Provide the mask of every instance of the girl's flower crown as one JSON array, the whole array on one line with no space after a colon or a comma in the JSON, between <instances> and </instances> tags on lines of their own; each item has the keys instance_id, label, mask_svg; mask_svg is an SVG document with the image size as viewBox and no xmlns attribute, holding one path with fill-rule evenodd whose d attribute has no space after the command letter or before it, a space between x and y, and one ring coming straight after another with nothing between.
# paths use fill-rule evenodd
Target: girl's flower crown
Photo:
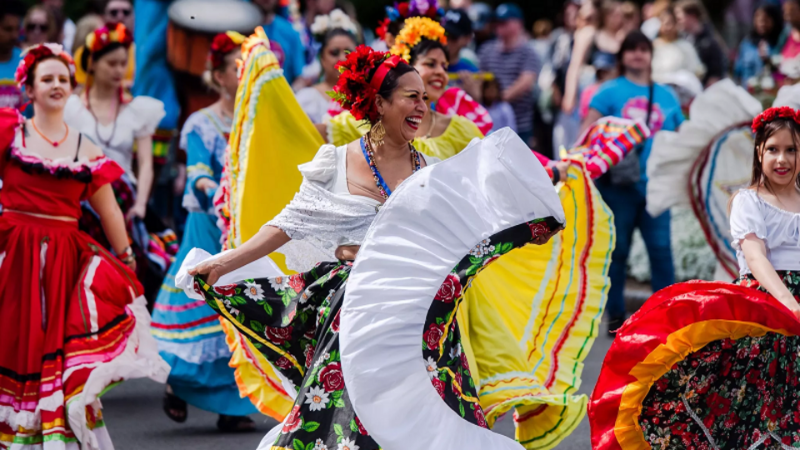
<instances>
[{"instance_id":1,"label":"girl's flower crown","mask_svg":"<svg viewBox=\"0 0 800 450\"><path fill-rule=\"evenodd\" d=\"M753 119L751 130L754 134L757 133L766 126L766 124L780 118L793 120L796 123L800 124L800 111L794 110L793 108L786 106L774 107L766 110Z\"/></svg>"},{"instance_id":2,"label":"girl's flower crown","mask_svg":"<svg viewBox=\"0 0 800 450\"><path fill-rule=\"evenodd\" d=\"M63 48L60 44L50 43L44 43L29 48L23 52L21 60L15 72L15 80L19 87L23 87L29 76L33 75L31 72L38 62L46 58L56 57L63 61L68 66L73 87L75 86L75 65L72 58Z\"/></svg>"},{"instance_id":3,"label":"girl's flower crown","mask_svg":"<svg viewBox=\"0 0 800 450\"><path fill-rule=\"evenodd\" d=\"M133 37L129 30L121 23L116 24L107 24L91 33L86 38L85 45L85 49L92 53L98 52L110 45L116 43L121 44L127 48L133 43Z\"/></svg>"},{"instance_id":4,"label":"girl's flower crown","mask_svg":"<svg viewBox=\"0 0 800 450\"><path fill-rule=\"evenodd\" d=\"M394 45L391 50L392 54L400 56L408 63L410 59L411 50L423 40L421 39L427 39L440 42L442 45L446 45L447 41L444 28L438 22L426 17L413 17L406 20L402 29L396 39Z\"/></svg>"},{"instance_id":5,"label":"girl's flower crown","mask_svg":"<svg viewBox=\"0 0 800 450\"><path fill-rule=\"evenodd\" d=\"M379 26L376 30L377 35L383 40L390 24L402 22L411 17L427 17L439 22L444 14L444 10L439 7L437 0L413 0L400 3L395 3L394 6L386 6L386 18L380 22Z\"/></svg>"},{"instance_id":6,"label":"girl's flower crown","mask_svg":"<svg viewBox=\"0 0 800 450\"><path fill-rule=\"evenodd\" d=\"M341 105L343 109L349 110L356 120L368 120L372 125L380 119L375 99L386 75L392 69L403 63L402 59L385 52L374 51L369 46L361 45L352 52L348 54L346 59L337 63L336 68L341 73L337 83L328 94Z\"/></svg>"},{"instance_id":7,"label":"girl's flower crown","mask_svg":"<svg viewBox=\"0 0 800 450\"><path fill-rule=\"evenodd\" d=\"M239 33L232 31L227 31L229 32L220 33L215 36L210 47L208 58L212 70L217 70L224 66L226 56L241 46L245 42L246 37Z\"/></svg>"},{"instance_id":8,"label":"girl's flower crown","mask_svg":"<svg viewBox=\"0 0 800 450\"><path fill-rule=\"evenodd\" d=\"M350 33L354 36L358 34L358 28L353 22L348 15L339 9L335 9L328 15L317 15L313 23L310 28L311 33L312 33L317 41L322 41L326 33L335 29L341 29Z\"/></svg>"}]
</instances>

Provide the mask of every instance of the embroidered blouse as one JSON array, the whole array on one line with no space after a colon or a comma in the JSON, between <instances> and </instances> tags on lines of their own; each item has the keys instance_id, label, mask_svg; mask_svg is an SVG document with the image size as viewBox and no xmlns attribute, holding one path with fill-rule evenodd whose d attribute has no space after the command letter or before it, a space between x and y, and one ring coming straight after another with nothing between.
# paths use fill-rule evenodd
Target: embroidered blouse
<instances>
[{"instance_id":1,"label":"embroidered blouse","mask_svg":"<svg viewBox=\"0 0 800 450\"><path fill-rule=\"evenodd\" d=\"M106 156L119 164L128 175L134 180L133 171L133 164L134 146L136 139L151 136L166 113L163 102L150 97L142 96L135 97L131 102L121 108L115 123L104 125L96 123L94 116L84 105L81 99L73 94L67 102L64 112L64 120L100 146Z\"/></svg>"},{"instance_id":2,"label":"embroidered blouse","mask_svg":"<svg viewBox=\"0 0 800 450\"><path fill-rule=\"evenodd\" d=\"M318 262L335 259L335 249L342 245L359 245L364 241L367 232L378 212L381 202L364 196L350 194L347 182L347 146L323 145L312 161L298 167L304 178L299 191L289 205L271 221L266 224L279 228L293 239L277 251L286 256L287 268L298 271L308 271ZM437 163L438 159L423 155L428 166Z\"/></svg>"},{"instance_id":3,"label":"embroidered blouse","mask_svg":"<svg viewBox=\"0 0 800 450\"><path fill-rule=\"evenodd\" d=\"M741 248L741 242L747 235L752 234L764 241L767 251L767 258L776 270L800 270L800 213L795 213L783 210L769 203L758 195L756 191L751 189L741 189L732 202L730 222L732 235L734 240L732 244L736 252L741 275L751 273Z\"/></svg>"}]
</instances>

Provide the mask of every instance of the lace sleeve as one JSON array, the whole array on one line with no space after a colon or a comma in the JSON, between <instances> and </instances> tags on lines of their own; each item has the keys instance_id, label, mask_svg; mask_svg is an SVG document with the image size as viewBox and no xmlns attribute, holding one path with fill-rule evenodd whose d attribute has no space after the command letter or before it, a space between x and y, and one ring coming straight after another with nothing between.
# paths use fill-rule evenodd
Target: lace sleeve
<instances>
[{"instance_id":1,"label":"lace sleeve","mask_svg":"<svg viewBox=\"0 0 800 450\"><path fill-rule=\"evenodd\" d=\"M377 213L377 207L358 200L349 195L337 195L304 178L299 191L291 202L272 220L265 225L281 228L293 241L277 251L287 256L287 266L294 270L301 268L308 268L309 264L332 258L338 245L359 245L363 242L367 231Z\"/></svg>"}]
</instances>

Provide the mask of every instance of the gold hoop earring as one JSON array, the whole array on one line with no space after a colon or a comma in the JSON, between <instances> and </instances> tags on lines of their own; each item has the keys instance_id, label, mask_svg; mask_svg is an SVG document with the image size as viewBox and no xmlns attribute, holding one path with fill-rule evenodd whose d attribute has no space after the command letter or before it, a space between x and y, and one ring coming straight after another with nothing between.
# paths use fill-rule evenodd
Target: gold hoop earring
<instances>
[{"instance_id":1,"label":"gold hoop earring","mask_svg":"<svg viewBox=\"0 0 800 450\"><path fill-rule=\"evenodd\" d=\"M381 118L373 126L370 130L370 139L376 147L382 146L385 138L386 131Z\"/></svg>"}]
</instances>

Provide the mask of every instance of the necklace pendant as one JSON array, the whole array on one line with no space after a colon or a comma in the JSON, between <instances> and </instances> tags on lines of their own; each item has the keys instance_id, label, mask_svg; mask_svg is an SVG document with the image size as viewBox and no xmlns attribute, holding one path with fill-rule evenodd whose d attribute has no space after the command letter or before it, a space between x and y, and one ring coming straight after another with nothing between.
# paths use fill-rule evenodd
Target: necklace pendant
<instances>
[{"instance_id":1,"label":"necklace pendant","mask_svg":"<svg viewBox=\"0 0 800 450\"><path fill-rule=\"evenodd\" d=\"M59 146L59 142L52 142L53 147L57 147Z\"/></svg>"}]
</instances>

